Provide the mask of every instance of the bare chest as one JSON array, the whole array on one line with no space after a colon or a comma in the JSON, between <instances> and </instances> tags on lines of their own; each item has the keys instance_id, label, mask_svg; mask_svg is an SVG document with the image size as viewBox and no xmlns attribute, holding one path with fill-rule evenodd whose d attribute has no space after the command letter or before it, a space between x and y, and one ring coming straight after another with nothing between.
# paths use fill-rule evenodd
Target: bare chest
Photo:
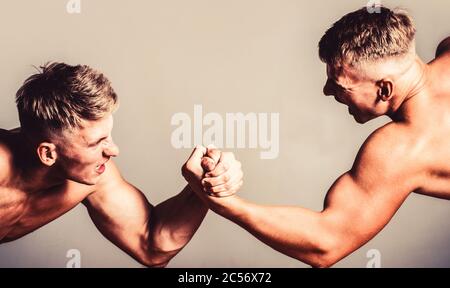
<instances>
[{"instance_id":1,"label":"bare chest","mask_svg":"<svg viewBox=\"0 0 450 288\"><path fill-rule=\"evenodd\" d=\"M69 187L65 186L60 188L32 195L28 195L21 191L2 189L0 192L0 243L15 240L35 230L61 216L79 204L87 195L84 191L74 191L73 187Z\"/></svg>"}]
</instances>

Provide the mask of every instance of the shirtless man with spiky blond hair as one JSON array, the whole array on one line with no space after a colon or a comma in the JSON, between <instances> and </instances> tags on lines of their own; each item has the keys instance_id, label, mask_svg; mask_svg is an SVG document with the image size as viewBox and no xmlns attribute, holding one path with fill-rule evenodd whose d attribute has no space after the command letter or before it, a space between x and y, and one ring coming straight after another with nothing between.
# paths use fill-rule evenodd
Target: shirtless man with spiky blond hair
<instances>
[{"instance_id":1,"label":"shirtless man with spiky blond hair","mask_svg":"<svg viewBox=\"0 0 450 288\"><path fill-rule=\"evenodd\" d=\"M235 195L225 198L209 198L212 209L221 215L236 223L273 248L287 255L316 267L329 267L362 246L380 232L390 220L408 196L413 192L444 199L450 199L450 38L445 39L438 47L435 59L427 64L420 59L415 50L415 28L411 18L406 12L395 11L381 6L380 13L370 13L364 8L348 14L338 21L325 33L319 44L319 56L326 63L328 79L323 90L325 95L334 97L338 102L348 106L348 111L358 123L365 123L384 114L393 120L372 133L362 146L351 169L336 180L327 193L323 211L317 212L297 207L284 207L264 206L250 203ZM214 180L205 179L204 182L216 184Z\"/></svg>"},{"instance_id":2,"label":"shirtless man with spiky blond hair","mask_svg":"<svg viewBox=\"0 0 450 288\"><path fill-rule=\"evenodd\" d=\"M208 211L202 184L206 172L222 189L215 197L227 196L235 193L242 184L242 173L239 162L235 160L233 154L199 146L194 151L182 169L183 175L189 184L177 195L155 206L151 205L143 193L124 179L111 158L118 156L119 150L112 139L113 113L117 107L118 99L107 78L101 73L85 65L72 66L62 63L52 63L42 67L42 71L28 78L17 93L16 99L21 127L10 131L0 129L0 243L12 241L33 231L59 217L80 203L85 205L92 220L103 235L120 248L143 265L150 267L164 267L191 239Z\"/></svg>"}]
</instances>

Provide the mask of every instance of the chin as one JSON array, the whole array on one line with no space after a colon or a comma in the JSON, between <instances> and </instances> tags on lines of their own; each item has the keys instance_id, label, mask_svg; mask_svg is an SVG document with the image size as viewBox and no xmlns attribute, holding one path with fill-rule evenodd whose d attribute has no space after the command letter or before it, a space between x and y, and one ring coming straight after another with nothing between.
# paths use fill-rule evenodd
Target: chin
<instances>
[{"instance_id":1,"label":"chin","mask_svg":"<svg viewBox=\"0 0 450 288\"><path fill-rule=\"evenodd\" d=\"M360 124L364 124L378 117L379 116L362 116L362 117L357 115L353 115L354 118L356 122Z\"/></svg>"},{"instance_id":2,"label":"chin","mask_svg":"<svg viewBox=\"0 0 450 288\"><path fill-rule=\"evenodd\" d=\"M363 124L367 122L369 120L365 118L367 117L362 117L359 115L355 113L351 113L350 111L350 113L353 117L356 122L360 124Z\"/></svg>"},{"instance_id":3,"label":"chin","mask_svg":"<svg viewBox=\"0 0 450 288\"><path fill-rule=\"evenodd\" d=\"M360 118L356 117L354 117L355 121L360 124L366 124L364 123L368 122L368 120L364 120Z\"/></svg>"},{"instance_id":4,"label":"chin","mask_svg":"<svg viewBox=\"0 0 450 288\"><path fill-rule=\"evenodd\" d=\"M98 180L94 181L89 181L79 182L85 185L92 186L96 185L98 182Z\"/></svg>"},{"instance_id":5,"label":"chin","mask_svg":"<svg viewBox=\"0 0 450 288\"><path fill-rule=\"evenodd\" d=\"M73 177L75 178L69 179L71 180L78 183L91 186L96 185L99 181L99 177L93 178L77 178Z\"/></svg>"}]
</instances>

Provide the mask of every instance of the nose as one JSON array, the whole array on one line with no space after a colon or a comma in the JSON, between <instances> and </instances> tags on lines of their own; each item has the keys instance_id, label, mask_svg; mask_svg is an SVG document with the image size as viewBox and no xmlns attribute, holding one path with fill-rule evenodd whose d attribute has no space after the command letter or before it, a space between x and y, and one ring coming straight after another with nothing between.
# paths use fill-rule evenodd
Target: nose
<instances>
[{"instance_id":1,"label":"nose","mask_svg":"<svg viewBox=\"0 0 450 288\"><path fill-rule=\"evenodd\" d=\"M108 144L105 148L103 152L106 157L116 157L118 156L120 151L119 152L119 148L111 139Z\"/></svg>"}]
</instances>

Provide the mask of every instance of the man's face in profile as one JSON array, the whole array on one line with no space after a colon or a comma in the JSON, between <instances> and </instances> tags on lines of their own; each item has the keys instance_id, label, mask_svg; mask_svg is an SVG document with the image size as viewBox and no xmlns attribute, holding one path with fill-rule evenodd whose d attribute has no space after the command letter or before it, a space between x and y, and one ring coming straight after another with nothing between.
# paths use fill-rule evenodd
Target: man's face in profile
<instances>
[{"instance_id":1,"label":"man's face in profile","mask_svg":"<svg viewBox=\"0 0 450 288\"><path fill-rule=\"evenodd\" d=\"M80 183L88 185L93 185L97 183L104 172L106 168L105 164L110 158L118 155L119 151L118 147L114 143L111 134L113 126L113 117L110 115L99 120L91 121L83 120L83 128L77 128L73 130L67 130L63 132L63 136L57 147L58 158L57 163L67 179Z\"/></svg>"},{"instance_id":2,"label":"man's face in profile","mask_svg":"<svg viewBox=\"0 0 450 288\"><path fill-rule=\"evenodd\" d=\"M344 65L337 67L331 65L327 65L327 74L328 78L322 92L327 96L333 96L338 102L348 106L348 111L358 123L362 124L384 114L376 111L377 93L377 88L376 83L367 79L363 73L355 68Z\"/></svg>"}]
</instances>

